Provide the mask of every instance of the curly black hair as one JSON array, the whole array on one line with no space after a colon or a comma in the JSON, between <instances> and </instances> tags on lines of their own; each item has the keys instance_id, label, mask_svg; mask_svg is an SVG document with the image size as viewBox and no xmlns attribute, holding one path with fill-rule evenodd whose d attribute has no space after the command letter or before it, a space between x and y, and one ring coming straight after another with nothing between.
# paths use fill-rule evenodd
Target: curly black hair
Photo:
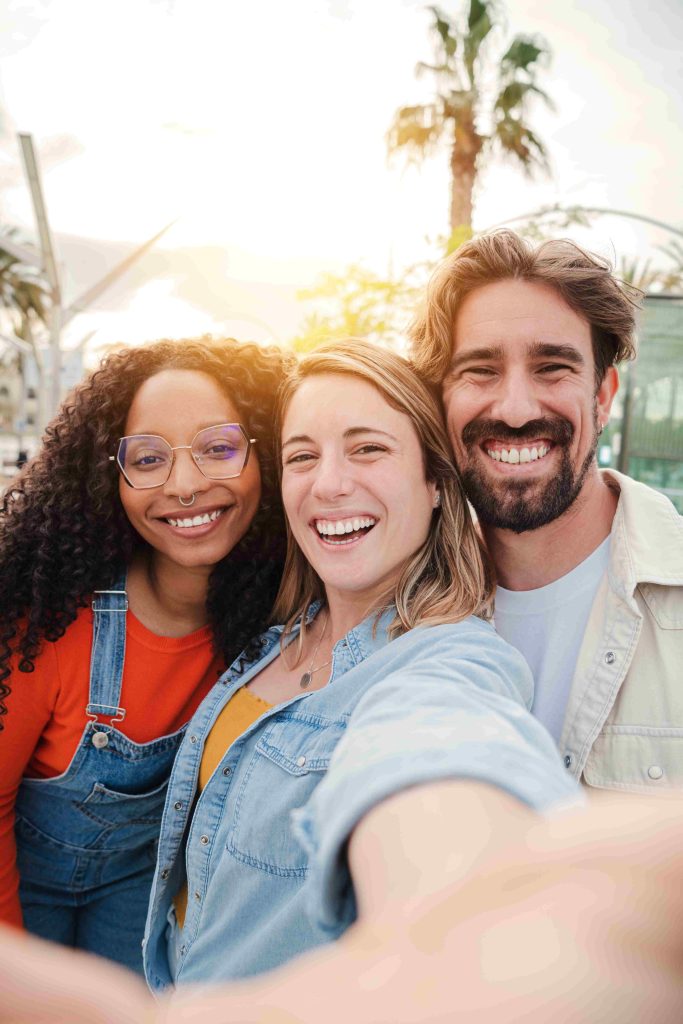
<instances>
[{"instance_id":1,"label":"curly black hair","mask_svg":"<svg viewBox=\"0 0 683 1024\"><path fill-rule=\"evenodd\" d=\"M120 501L118 471L108 457L114 453L135 394L148 378L165 369L198 370L213 377L237 408L249 436L257 437L262 481L262 502L250 528L233 550L212 569L206 606L216 648L229 664L266 626L284 564L285 528L277 476L274 431L275 396L281 379L293 358L278 348L205 337L195 340L163 341L110 354L69 396L46 431L40 453L27 464L0 501L0 716L5 714L11 658L18 655L20 672L31 672L43 642L59 639L95 590L111 586L136 549L145 544L129 522Z\"/></svg>"}]
</instances>

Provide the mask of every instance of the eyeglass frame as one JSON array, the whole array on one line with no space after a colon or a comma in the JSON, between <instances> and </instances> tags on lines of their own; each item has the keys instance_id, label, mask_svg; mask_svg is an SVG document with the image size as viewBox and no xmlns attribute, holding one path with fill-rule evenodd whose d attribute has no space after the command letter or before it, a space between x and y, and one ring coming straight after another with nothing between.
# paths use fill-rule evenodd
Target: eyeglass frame
<instances>
[{"instance_id":1,"label":"eyeglass frame","mask_svg":"<svg viewBox=\"0 0 683 1024\"><path fill-rule=\"evenodd\" d=\"M189 445L171 446L167 440L160 435L150 434L144 434L126 435L118 439L117 454L108 456L108 461L114 461L128 486L134 489L151 489L165 485L170 478L175 462L175 457L173 453L168 474L164 481L154 484L140 485L132 484L119 460L120 447L122 443L137 437L146 437L158 439L166 444L171 453L184 449L189 450L195 466L206 479L214 481L238 478L247 466L252 446L258 442L258 438L249 438L245 429L240 423L222 423L209 426L196 432ZM243 464L238 473L233 473L227 476L219 477L209 477L201 467L197 457L192 451L193 444L197 437L205 431L217 429L223 427L237 427L247 444L246 452Z\"/></svg>"}]
</instances>

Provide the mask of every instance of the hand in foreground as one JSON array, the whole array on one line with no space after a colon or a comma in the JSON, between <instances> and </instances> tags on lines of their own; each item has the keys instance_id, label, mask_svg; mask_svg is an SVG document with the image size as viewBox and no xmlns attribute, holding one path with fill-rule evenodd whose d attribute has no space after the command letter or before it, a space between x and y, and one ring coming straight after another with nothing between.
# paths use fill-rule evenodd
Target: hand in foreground
<instances>
[{"instance_id":1,"label":"hand in foreground","mask_svg":"<svg viewBox=\"0 0 683 1024\"><path fill-rule=\"evenodd\" d=\"M261 978L214 990L181 990L168 1005L163 1024L368 1024L546 1024L551 1020L589 1024L680 1024L683 990L683 801L679 798L651 801L609 795L594 801L588 809L529 827L524 841L504 849L488 863L485 871L427 896L406 917L399 903L377 919L358 922L339 942Z\"/></svg>"}]
</instances>

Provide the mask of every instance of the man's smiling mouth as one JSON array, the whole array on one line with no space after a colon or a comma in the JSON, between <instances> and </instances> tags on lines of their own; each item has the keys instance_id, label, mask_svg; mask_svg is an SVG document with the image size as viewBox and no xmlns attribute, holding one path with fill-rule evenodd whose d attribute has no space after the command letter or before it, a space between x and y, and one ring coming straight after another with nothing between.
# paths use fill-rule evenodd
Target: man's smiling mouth
<instances>
[{"instance_id":1,"label":"man's smiling mouth","mask_svg":"<svg viewBox=\"0 0 683 1024\"><path fill-rule=\"evenodd\" d=\"M534 462L543 459L551 449L551 444L542 443L542 444L530 446L510 446L494 448L484 446L484 449L489 457L495 461L512 464L516 464Z\"/></svg>"}]
</instances>

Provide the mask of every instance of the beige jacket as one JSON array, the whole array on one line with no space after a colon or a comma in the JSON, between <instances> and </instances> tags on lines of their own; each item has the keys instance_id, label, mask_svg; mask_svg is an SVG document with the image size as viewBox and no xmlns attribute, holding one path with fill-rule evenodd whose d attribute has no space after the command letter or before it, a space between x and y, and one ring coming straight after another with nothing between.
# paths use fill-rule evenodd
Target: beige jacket
<instances>
[{"instance_id":1,"label":"beige jacket","mask_svg":"<svg viewBox=\"0 0 683 1024\"><path fill-rule=\"evenodd\" d=\"M595 599L577 664L560 745L569 772L590 786L627 791L651 791L670 785L683 786L683 519L663 495L611 469L603 474L620 495L612 529L609 567Z\"/></svg>"}]
</instances>

